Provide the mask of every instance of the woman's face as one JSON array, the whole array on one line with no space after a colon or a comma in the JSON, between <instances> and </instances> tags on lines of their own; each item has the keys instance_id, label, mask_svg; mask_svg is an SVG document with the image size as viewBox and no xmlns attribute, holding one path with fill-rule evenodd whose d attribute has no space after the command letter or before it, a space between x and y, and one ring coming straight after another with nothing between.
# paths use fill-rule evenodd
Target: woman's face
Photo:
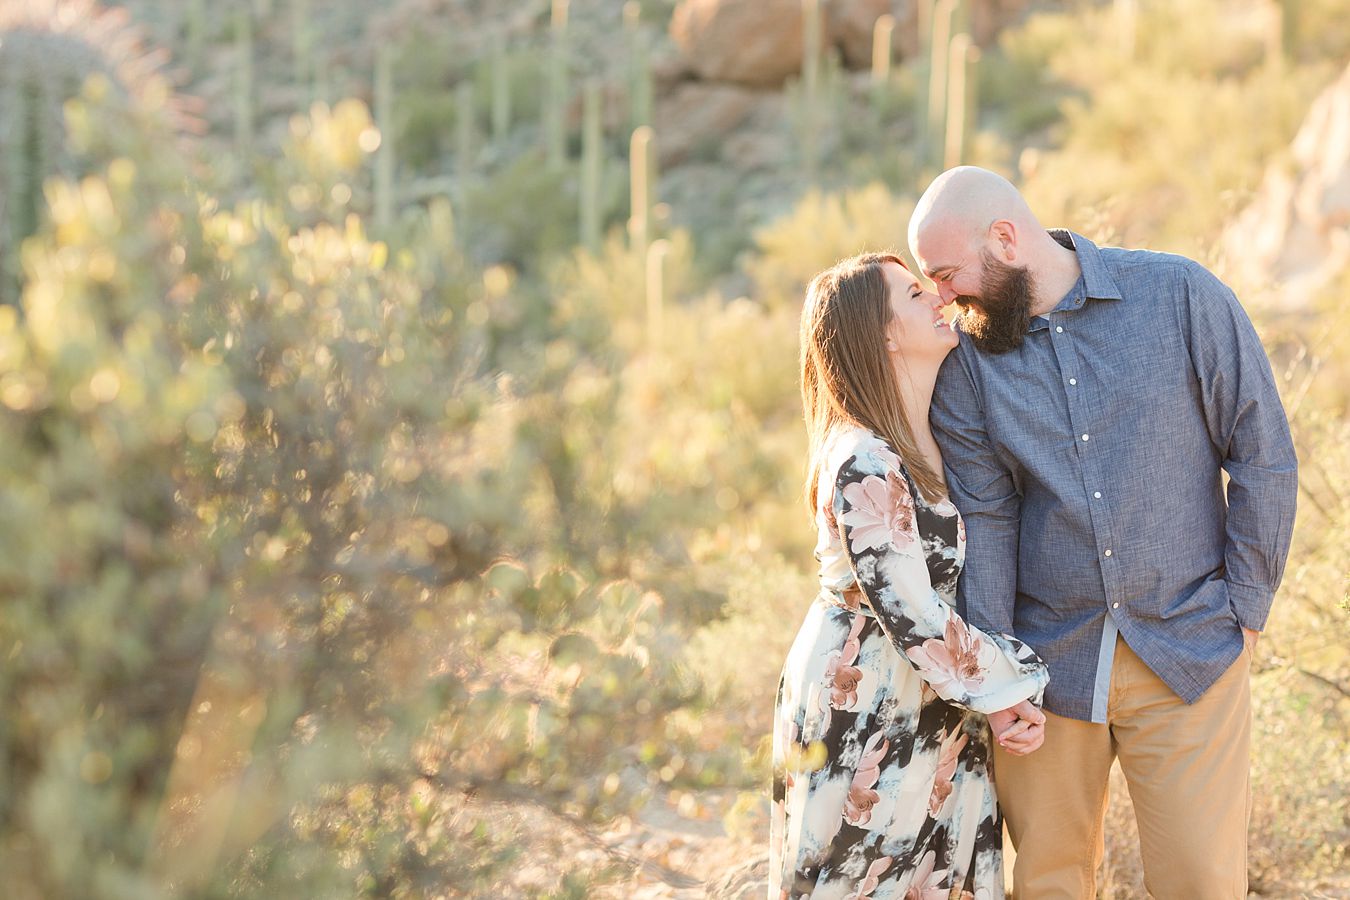
<instances>
[{"instance_id":1,"label":"woman's face","mask_svg":"<svg viewBox=\"0 0 1350 900\"><path fill-rule=\"evenodd\" d=\"M925 290L917 278L906 269L894 262L885 262L883 266L893 318L887 325L887 348L893 355L898 354L909 360L921 358L940 361L959 343L959 337L942 316L943 303L937 295Z\"/></svg>"}]
</instances>

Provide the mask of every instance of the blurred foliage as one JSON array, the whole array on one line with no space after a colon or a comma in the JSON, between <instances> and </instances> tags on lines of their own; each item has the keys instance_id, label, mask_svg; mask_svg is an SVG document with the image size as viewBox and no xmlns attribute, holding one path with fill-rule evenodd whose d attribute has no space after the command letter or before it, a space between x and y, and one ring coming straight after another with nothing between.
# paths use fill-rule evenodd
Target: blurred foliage
<instances>
[{"instance_id":1,"label":"blurred foliage","mask_svg":"<svg viewBox=\"0 0 1350 900\"><path fill-rule=\"evenodd\" d=\"M338 90L359 97L310 105L316 86L283 83L298 68L289 0L247 0L258 19L259 155L231 160L225 123L192 145L165 132L176 99L162 84L130 120L113 78L92 79L65 109L61 152L81 163L47 182L35 236L23 246L23 302L0 308L0 572L8 594L0 620L0 867L9 897L581 895L626 889L636 864L619 853L555 857L540 849L553 831L580 837L594 854L601 829L639 820L648 802L722 820L735 838L762 847L768 771L765 749L779 667L813 589L812 530L799 509L804 446L795 381L798 304L807 279L843 255L903 246L922 156L913 145L923 75L903 65L877 119L864 89L835 72L820 185L758 177L700 197L712 237L668 224L696 218L676 209L658 228L667 243L659 311L648 306L649 267L620 227L626 191L617 130L607 138L602 206L611 231L596 250L577 248L576 166L546 167L535 137L544 91L533 69L547 40L548 4L515 15L466 0L400 2L376 24L357 3L334 3L310 35ZM1109 9L1089 4L1032 17L981 60L979 161L1006 166L1016 144L1042 147L1020 160L1031 199L1046 219L1119 240L1194 253L1207 248L1350 46L1335 0L1293 3L1282 69L1267 61L1258 3L1140 4L1139 41L1128 55L1113 38ZM1302 506L1288 576L1258 658L1251 876L1263 890L1346 870L1350 662L1343 640L1350 611L1349 315L1340 300L1350 272L1321 299L1316 318L1270 314L1258 323L1281 376L1303 465ZM453 84L473 77L480 105L491 92L467 17L490 14L512 36L513 129L455 175ZM363 99L373 40L423 49L399 56L394 125L403 195L393 226L371 234L372 157L384 140ZM576 2L574 35L587 73L623 71L610 10ZM230 84L227 20L212 6L192 87L219 100ZM179 52L190 30L174 5L130 3ZM1138 872L1123 825L1108 850L1120 896ZM645 27L659 30L672 4L642 3Z\"/></svg>"},{"instance_id":2,"label":"blurred foliage","mask_svg":"<svg viewBox=\"0 0 1350 900\"><path fill-rule=\"evenodd\" d=\"M78 94L87 77L101 75L106 104L117 104L125 118L168 139L173 137L183 111L166 102L167 82L159 75L137 29L127 26L124 10L103 10L91 0L29 0L0 6L0 180L0 303L17 304L20 287L19 253L22 242L38 230L44 218L43 185L48 177L59 175L76 180L94 170L95 161L79 157L65 137L64 103Z\"/></svg>"},{"instance_id":3,"label":"blurred foliage","mask_svg":"<svg viewBox=\"0 0 1350 900\"><path fill-rule=\"evenodd\" d=\"M1342 28L1330 28L1319 51L1301 67L1271 53L1272 14L1279 5L1251 3L1238 11L1221 0L1193 0L1184 4L1139 3L1134 44L1125 46L1115 8L1109 3L1072 12L1038 14L1002 40L1005 53L1023 79L1010 78L1000 95L1031 98L1028 104L1012 102L1014 119L1024 128L1050 123L1055 147L1025 167L1027 199L1047 221L1096 221L1098 230L1125 244L1144 244L1202 256L1222 223L1232 217L1256 187L1266 161L1290 142L1314 95L1350 58L1350 35ZM1306 0L1295 5L1304 24L1330 16L1339 0ZM1061 118L1047 123L1046 98L1060 97Z\"/></svg>"}]
</instances>

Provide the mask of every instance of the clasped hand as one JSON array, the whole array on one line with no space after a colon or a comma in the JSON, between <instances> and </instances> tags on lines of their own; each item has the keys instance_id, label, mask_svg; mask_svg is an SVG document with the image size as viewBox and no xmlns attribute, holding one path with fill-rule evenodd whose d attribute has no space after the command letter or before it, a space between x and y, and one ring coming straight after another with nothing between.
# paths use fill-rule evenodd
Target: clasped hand
<instances>
[{"instance_id":1,"label":"clasped hand","mask_svg":"<svg viewBox=\"0 0 1350 900\"><path fill-rule=\"evenodd\" d=\"M993 733L1000 746L1010 754L1021 756L1027 755L1039 748L1044 740L1044 729L1046 718L1043 712L1027 699L1011 707L987 715Z\"/></svg>"}]
</instances>

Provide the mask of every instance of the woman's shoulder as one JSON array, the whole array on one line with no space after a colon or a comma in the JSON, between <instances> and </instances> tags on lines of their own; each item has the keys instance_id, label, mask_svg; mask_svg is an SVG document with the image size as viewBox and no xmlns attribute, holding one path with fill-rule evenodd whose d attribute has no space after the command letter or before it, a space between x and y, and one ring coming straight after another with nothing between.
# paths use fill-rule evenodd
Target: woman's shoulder
<instances>
[{"instance_id":1,"label":"woman's shoulder","mask_svg":"<svg viewBox=\"0 0 1350 900\"><path fill-rule=\"evenodd\" d=\"M849 425L838 429L832 436L825 460L827 471L836 479L841 473L859 477L869 475L876 475L884 478L889 474L902 474L905 469L901 458L884 438L865 426Z\"/></svg>"}]
</instances>

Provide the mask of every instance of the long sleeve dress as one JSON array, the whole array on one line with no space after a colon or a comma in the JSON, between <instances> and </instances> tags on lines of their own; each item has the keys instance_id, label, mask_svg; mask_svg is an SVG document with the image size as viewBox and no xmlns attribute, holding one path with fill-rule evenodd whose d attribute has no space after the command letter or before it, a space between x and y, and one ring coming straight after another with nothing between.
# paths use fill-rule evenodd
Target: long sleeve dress
<instances>
[{"instance_id":1,"label":"long sleeve dress","mask_svg":"<svg viewBox=\"0 0 1350 900\"><path fill-rule=\"evenodd\" d=\"M1048 678L1044 664L1029 648L1011 636L986 634L963 622L952 605L965 553L964 524L949 500L930 505L922 497L898 455L870 429L837 429L824 452L816 514L821 592L812 603L786 660L777 697L774 734L769 899L934 900L1003 898L1000 819L990 769L992 737L985 715L1041 696Z\"/></svg>"}]
</instances>

